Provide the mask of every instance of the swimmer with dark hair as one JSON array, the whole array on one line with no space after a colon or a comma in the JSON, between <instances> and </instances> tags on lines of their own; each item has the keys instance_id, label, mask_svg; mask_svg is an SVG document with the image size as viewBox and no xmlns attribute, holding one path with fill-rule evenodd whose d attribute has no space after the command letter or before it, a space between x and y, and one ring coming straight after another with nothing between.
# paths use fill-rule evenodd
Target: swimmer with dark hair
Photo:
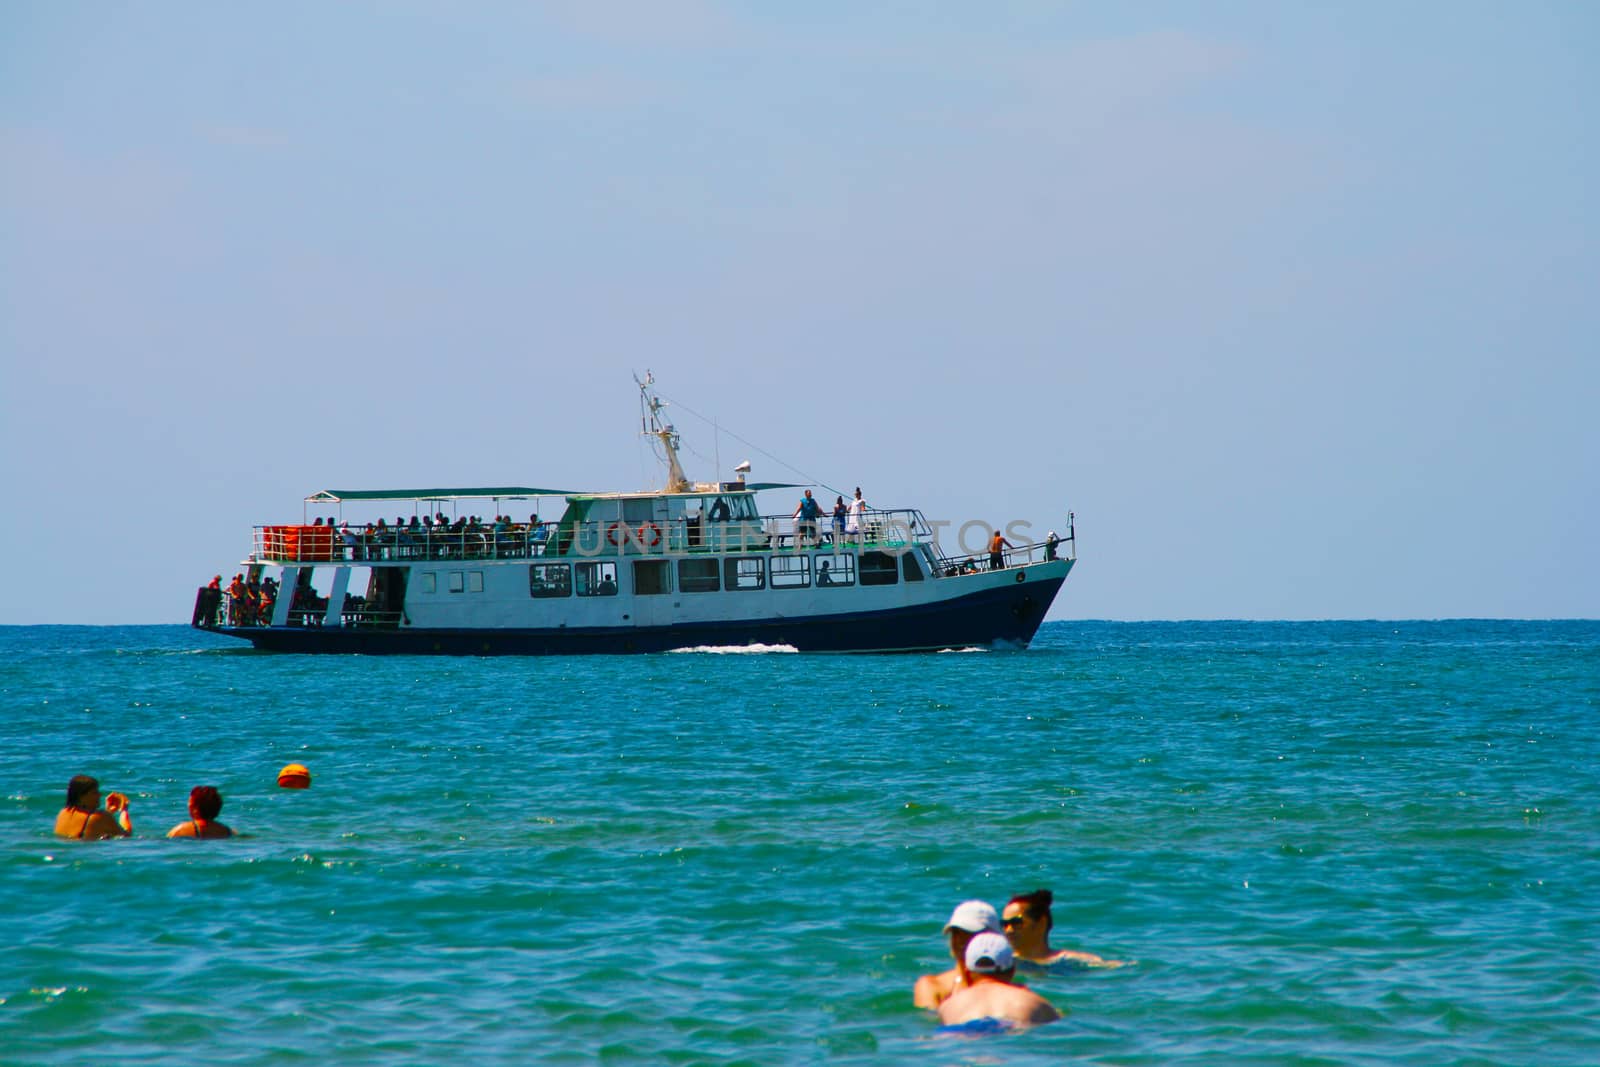
<instances>
[{"instance_id":1,"label":"swimmer with dark hair","mask_svg":"<svg viewBox=\"0 0 1600 1067\"><path fill-rule=\"evenodd\" d=\"M1108 960L1091 953L1069 950L1053 950L1049 944L1049 934L1053 924L1051 910L1053 895L1049 889L1040 889L1031 893L1014 896L1003 909L1002 926L1020 964L1032 965L1024 970L1107 968L1126 966L1130 961Z\"/></svg>"},{"instance_id":2,"label":"swimmer with dark hair","mask_svg":"<svg viewBox=\"0 0 1600 1067\"><path fill-rule=\"evenodd\" d=\"M170 838L180 838L219 839L233 836L233 831L227 826L217 821L223 802L220 792L213 786L197 786L191 792L188 803L188 808L191 818L172 828L166 836Z\"/></svg>"},{"instance_id":3,"label":"swimmer with dark hair","mask_svg":"<svg viewBox=\"0 0 1600 1067\"><path fill-rule=\"evenodd\" d=\"M69 782L66 797L66 805L58 815L54 829L55 834L60 837L96 840L131 836L132 830L127 798L123 794L114 792L106 796L106 810L101 809L101 796L97 779L87 775L76 775Z\"/></svg>"}]
</instances>

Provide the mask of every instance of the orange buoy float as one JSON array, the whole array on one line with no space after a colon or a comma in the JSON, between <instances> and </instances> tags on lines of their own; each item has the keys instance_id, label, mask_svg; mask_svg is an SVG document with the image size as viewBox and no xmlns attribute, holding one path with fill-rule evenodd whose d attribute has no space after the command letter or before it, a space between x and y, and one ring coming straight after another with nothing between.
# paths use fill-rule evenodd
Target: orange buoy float
<instances>
[{"instance_id":1,"label":"orange buoy float","mask_svg":"<svg viewBox=\"0 0 1600 1067\"><path fill-rule=\"evenodd\" d=\"M277 783L281 788L298 789L305 789L311 786L311 774L305 765L297 763L290 763L279 772Z\"/></svg>"}]
</instances>

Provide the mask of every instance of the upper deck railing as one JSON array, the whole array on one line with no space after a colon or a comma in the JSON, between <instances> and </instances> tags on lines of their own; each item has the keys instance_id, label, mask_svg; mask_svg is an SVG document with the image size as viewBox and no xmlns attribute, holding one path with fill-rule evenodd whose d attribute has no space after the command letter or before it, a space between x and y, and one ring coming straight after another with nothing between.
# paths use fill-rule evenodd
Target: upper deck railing
<instances>
[{"instance_id":1,"label":"upper deck railing","mask_svg":"<svg viewBox=\"0 0 1600 1067\"><path fill-rule=\"evenodd\" d=\"M835 524L830 516L810 523L785 515L770 515L752 519L711 521L704 518L631 522L622 521L473 524L396 525L390 526L267 525L254 527L251 558L254 562L277 564L326 563L392 563L423 560L510 559L550 556L604 557L621 555L793 551L836 544L898 549L933 540L933 531L920 512L913 509L872 510L861 521Z\"/></svg>"}]
</instances>

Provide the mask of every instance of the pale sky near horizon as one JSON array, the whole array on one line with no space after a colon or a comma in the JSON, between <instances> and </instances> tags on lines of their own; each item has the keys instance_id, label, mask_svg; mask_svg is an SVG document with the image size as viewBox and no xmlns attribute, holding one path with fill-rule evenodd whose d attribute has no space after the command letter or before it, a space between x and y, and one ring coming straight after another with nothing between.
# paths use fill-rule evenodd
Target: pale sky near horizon
<instances>
[{"instance_id":1,"label":"pale sky near horizon","mask_svg":"<svg viewBox=\"0 0 1600 1067\"><path fill-rule=\"evenodd\" d=\"M188 622L195 586L236 569L254 524L299 520L304 495L325 487L522 484L629 490L661 482L638 431L634 372L652 368L676 412L693 478L750 457L757 480L802 479L680 409L699 411L818 481L947 520L1029 521L1041 535L1077 513L1079 561L1050 619L1600 617L1600 165L1600 7L1589 4L640 3L8 3L0 7L0 447L11 519L0 526L0 624Z\"/></svg>"}]
</instances>

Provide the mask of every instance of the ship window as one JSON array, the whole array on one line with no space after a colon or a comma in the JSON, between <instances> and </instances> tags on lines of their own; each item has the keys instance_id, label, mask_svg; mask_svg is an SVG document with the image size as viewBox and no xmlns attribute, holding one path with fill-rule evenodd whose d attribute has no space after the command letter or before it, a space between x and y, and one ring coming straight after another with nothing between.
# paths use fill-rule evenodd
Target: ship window
<instances>
[{"instance_id":1,"label":"ship window","mask_svg":"<svg viewBox=\"0 0 1600 1067\"><path fill-rule=\"evenodd\" d=\"M480 571L467 572L467 580L468 582L467 591L473 593L480 593L484 591L484 574Z\"/></svg>"},{"instance_id":2,"label":"ship window","mask_svg":"<svg viewBox=\"0 0 1600 1067\"><path fill-rule=\"evenodd\" d=\"M684 593L697 592L716 592L720 588L717 559L684 559L679 561L679 587Z\"/></svg>"},{"instance_id":3,"label":"ship window","mask_svg":"<svg viewBox=\"0 0 1600 1067\"><path fill-rule=\"evenodd\" d=\"M421 592L425 594L434 594L437 590L437 574L431 572L424 572L421 576Z\"/></svg>"},{"instance_id":4,"label":"ship window","mask_svg":"<svg viewBox=\"0 0 1600 1067\"><path fill-rule=\"evenodd\" d=\"M904 580L908 582L915 582L924 580L924 575L914 555L910 552L906 552L901 557L901 564Z\"/></svg>"},{"instance_id":5,"label":"ship window","mask_svg":"<svg viewBox=\"0 0 1600 1067\"><path fill-rule=\"evenodd\" d=\"M570 596L572 591L571 565L566 563L557 564L536 564L530 566L530 596L538 598L553 598Z\"/></svg>"},{"instance_id":6,"label":"ship window","mask_svg":"<svg viewBox=\"0 0 1600 1067\"><path fill-rule=\"evenodd\" d=\"M770 559L771 583L774 588L803 588L809 586L809 557L804 555L787 556L783 555L775 555Z\"/></svg>"},{"instance_id":7,"label":"ship window","mask_svg":"<svg viewBox=\"0 0 1600 1067\"><path fill-rule=\"evenodd\" d=\"M821 587L843 587L855 585L856 578L854 554L848 553L820 554L816 557L816 586Z\"/></svg>"},{"instance_id":8,"label":"ship window","mask_svg":"<svg viewBox=\"0 0 1600 1067\"><path fill-rule=\"evenodd\" d=\"M864 586L885 585L897 584L898 576L898 567L894 556L886 552L876 551L867 551L860 555L860 584Z\"/></svg>"},{"instance_id":9,"label":"ship window","mask_svg":"<svg viewBox=\"0 0 1600 1067\"><path fill-rule=\"evenodd\" d=\"M638 595L663 595L671 592L671 575L670 562L665 560L642 560L633 562L634 592Z\"/></svg>"},{"instance_id":10,"label":"ship window","mask_svg":"<svg viewBox=\"0 0 1600 1067\"><path fill-rule=\"evenodd\" d=\"M616 568L615 562L585 562L576 564L576 591L578 596L613 596L617 594Z\"/></svg>"},{"instance_id":11,"label":"ship window","mask_svg":"<svg viewBox=\"0 0 1600 1067\"><path fill-rule=\"evenodd\" d=\"M758 558L728 558L724 560L724 585L729 590L758 590L765 587L763 560Z\"/></svg>"},{"instance_id":12,"label":"ship window","mask_svg":"<svg viewBox=\"0 0 1600 1067\"><path fill-rule=\"evenodd\" d=\"M448 591L451 593L461 593L464 589L464 573L457 571L448 572Z\"/></svg>"}]
</instances>

